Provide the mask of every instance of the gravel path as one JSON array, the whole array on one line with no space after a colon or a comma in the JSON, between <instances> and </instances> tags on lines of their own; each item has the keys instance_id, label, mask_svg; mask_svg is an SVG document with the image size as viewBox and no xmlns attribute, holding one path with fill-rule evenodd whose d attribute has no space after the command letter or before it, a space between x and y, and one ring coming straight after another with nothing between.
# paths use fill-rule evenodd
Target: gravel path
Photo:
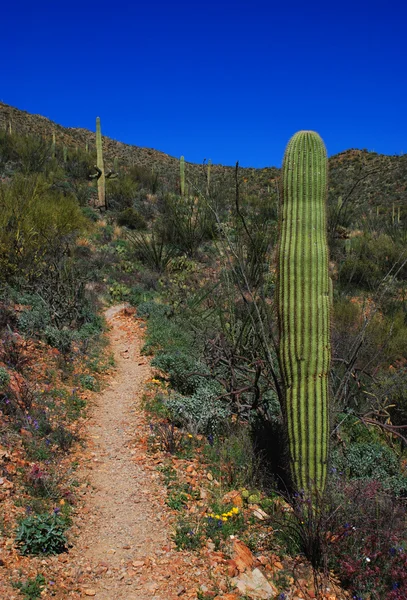
<instances>
[{"instance_id":1,"label":"gravel path","mask_svg":"<svg viewBox=\"0 0 407 600\"><path fill-rule=\"evenodd\" d=\"M83 583L83 596L93 596L101 600L161 600L179 596L180 589L177 568L171 574L169 569L170 555L177 554L171 547L168 513L163 501L163 490L156 472L137 455L135 440L138 430L145 431L145 419L139 407L145 382L151 374L147 359L140 355L141 339L140 324L131 316L122 315L125 305L109 308L106 314L111 330L111 342L117 368L114 379L106 390L100 394L91 413L88 428L92 457L87 465L88 471L86 476L91 485L86 502L88 516L84 522L74 552L78 554L79 570L78 581Z\"/></svg>"}]
</instances>

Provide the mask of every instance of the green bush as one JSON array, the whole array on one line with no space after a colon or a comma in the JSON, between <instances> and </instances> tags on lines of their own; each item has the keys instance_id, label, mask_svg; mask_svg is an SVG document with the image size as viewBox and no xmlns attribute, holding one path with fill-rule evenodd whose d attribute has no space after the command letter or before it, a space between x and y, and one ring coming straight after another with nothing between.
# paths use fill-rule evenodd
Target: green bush
<instances>
[{"instance_id":1,"label":"green bush","mask_svg":"<svg viewBox=\"0 0 407 600\"><path fill-rule=\"evenodd\" d=\"M96 378L90 375L80 375L79 378L80 383L83 388L92 391L96 391L99 389L98 382Z\"/></svg>"},{"instance_id":2,"label":"green bush","mask_svg":"<svg viewBox=\"0 0 407 600\"><path fill-rule=\"evenodd\" d=\"M4 367L0 367L0 390L1 390L5 389L8 385L10 381L10 377L8 372Z\"/></svg>"},{"instance_id":3,"label":"green bush","mask_svg":"<svg viewBox=\"0 0 407 600\"><path fill-rule=\"evenodd\" d=\"M107 180L107 191L109 202L109 206L117 210L121 210L132 207L138 196L139 186L130 177L125 175L110 179Z\"/></svg>"},{"instance_id":4,"label":"green bush","mask_svg":"<svg viewBox=\"0 0 407 600\"><path fill-rule=\"evenodd\" d=\"M214 381L209 381L202 385L190 396L186 396L176 393L166 399L165 403L171 415L172 420L193 433L201 433L207 435L211 435L224 429L229 421L231 414L230 408L226 402L220 398L222 391L221 385Z\"/></svg>"},{"instance_id":5,"label":"green bush","mask_svg":"<svg viewBox=\"0 0 407 600\"><path fill-rule=\"evenodd\" d=\"M76 337L76 332L73 331L66 328L62 329L52 326L47 326L44 333L44 338L47 344L59 350L63 354L68 354L71 349L72 342Z\"/></svg>"},{"instance_id":6,"label":"green bush","mask_svg":"<svg viewBox=\"0 0 407 600\"><path fill-rule=\"evenodd\" d=\"M143 230L147 228L147 224L144 218L137 210L132 207L129 207L118 214L117 221L118 225L126 227L132 230Z\"/></svg>"},{"instance_id":7,"label":"green bush","mask_svg":"<svg viewBox=\"0 0 407 600\"><path fill-rule=\"evenodd\" d=\"M341 452L337 449L333 449L332 454L332 468L335 473L344 473L350 480L375 480L380 481L384 489L393 491L396 495L405 494L407 491L407 477L403 476L400 471L400 467L398 458L390 448L377 442L356 442L348 444Z\"/></svg>"},{"instance_id":8,"label":"green bush","mask_svg":"<svg viewBox=\"0 0 407 600\"><path fill-rule=\"evenodd\" d=\"M45 301L39 296L35 294L36 295L28 295L20 297L20 301L30 306L21 312L18 317L18 328L21 332L30 337L40 336L40 335L47 327L51 325L51 319L48 308Z\"/></svg>"},{"instance_id":9,"label":"green bush","mask_svg":"<svg viewBox=\"0 0 407 600\"><path fill-rule=\"evenodd\" d=\"M16 532L16 540L22 554L32 554L36 555L41 554L45 555L58 554L67 550L67 541L64 535L65 527L63 520L55 514L43 514L30 516L22 520Z\"/></svg>"},{"instance_id":10,"label":"green bush","mask_svg":"<svg viewBox=\"0 0 407 600\"><path fill-rule=\"evenodd\" d=\"M51 187L42 176L15 176L11 183L0 183L0 277L7 281L24 278L26 282L39 281L46 275L56 269L59 260L68 255L76 237L86 229L86 220L75 200L51 189Z\"/></svg>"},{"instance_id":11,"label":"green bush","mask_svg":"<svg viewBox=\"0 0 407 600\"><path fill-rule=\"evenodd\" d=\"M99 220L100 216L98 212L96 210L89 206L82 206L81 209L83 215L88 219L93 222L97 222Z\"/></svg>"},{"instance_id":12,"label":"green bush","mask_svg":"<svg viewBox=\"0 0 407 600\"><path fill-rule=\"evenodd\" d=\"M35 600L41 598L42 592L44 589L46 584L46 580L42 574L38 574L35 578L29 578L24 582L18 582L12 585L17 588L24 597L24 600Z\"/></svg>"},{"instance_id":13,"label":"green bush","mask_svg":"<svg viewBox=\"0 0 407 600\"><path fill-rule=\"evenodd\" d=\"M215 477L220 480L230 489L245 488L254 488L259 484L261 469L261 457L255 451L248 426L237 426L226 430L225 436L217 436L210 440L205 447L205 457L208 462Z\"/></svg>"},{"instance_id":14,"label":"green bush","mask_svg":"<svg viewBox=\"0 0 407 600\"><path fill-rule=\"evenodd\" d=\"M197 391L200 386L205 384L206 380L205 375L209 376L210 372L206 366L187 353L178 351L172 352L163 352L158 354L151 362L152 365L168 374L171 387L182 394L187 395L192 394Z\"/></svg>"},{"instance_id":15,"label":"green bush","mask_svg":"<svg viewBox=\"0 0 407 600\"><path fill-rule=\"evenodd\" d=\"M151 232L128 232L127 238L134 250L135 256L145 265L151 269L163 274L167 269L172 259L177 253L176 248L168 243L159 232L154 230Z\"/></svg>"}]
</instances>

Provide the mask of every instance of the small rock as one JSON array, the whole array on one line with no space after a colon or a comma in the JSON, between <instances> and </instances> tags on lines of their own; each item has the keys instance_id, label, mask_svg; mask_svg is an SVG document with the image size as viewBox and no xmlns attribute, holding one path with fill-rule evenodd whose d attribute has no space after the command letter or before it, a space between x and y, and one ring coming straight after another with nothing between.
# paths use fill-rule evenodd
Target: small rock
<instances>
[{"instance_id":1,"label":"small rock","mask_svg":"<svg viewBox=\"0 0 407 600\"><path fill-rule=\"evenodd\" d=\"M137 560L132 562L132 566L135 568L140 568L144 566L145 565L145 561L143 560Z\"/></svg>"},{"instance_id":2,"label":"small rock","mask_svg":"<svg viewBox=\"0 0 407 600\"><path fill-rule=\"evenodd\" d=\"M180 586L180 588L179 586L176 593L178 597L179 596L180 596L185 593L186 589L184 586Z\"/></svg>"},{"instance_id":3,"label":"small rock","mask_svg":"<svg viewBox=\"0 0 407 600\"><path fill-rule=\"evenodd\" d=\"M268 514L264 512L261 508L256 506L256 507L253 511L253 515L260 520L263 520L268 518L269 516Z\"/></svg>"},{"instance_id":4,"label":"small rock","mask_svg":"<svg viewBox=\"0 0 407 600\"><path fill-rule=\"evenodd\" d=\"M259 569L255 569L249 573L245 573L236 578L232 579L232 583L237 587L241 594L246 596L254 600L268 600L275 597L278 592L277 588L268 581Z\"/></svg>"},{"instance_id":5,"label":"small rock","mask_svg":"<svg viewBox=\"0 0 407 600\"><path fill-rule=\"evenodd\" d=\"M86 596L96 596L96 590L92 589L88 589L84 590L85 597Z\"/></svg>"}]
</instances>

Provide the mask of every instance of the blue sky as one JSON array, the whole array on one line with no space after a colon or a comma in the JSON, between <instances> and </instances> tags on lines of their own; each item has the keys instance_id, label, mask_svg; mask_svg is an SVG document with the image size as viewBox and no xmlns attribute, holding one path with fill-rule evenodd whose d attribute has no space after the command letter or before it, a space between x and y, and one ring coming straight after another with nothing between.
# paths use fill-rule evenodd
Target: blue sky
<instances>
[{"instance_id":1,"label":"blue sky","mask_svg":"<svg viewBox=\"0 0 407 600\"><path fill-rule=\"evenodd\" d=\"M337 3L290 0L214 1L135 1L95 2L74 0L67 2L22 0L2 6L0 100L29 112L41 114L63 125L95 129L95 116L101 116L103 134L127 143L153 148L198 163L210 158L212 162L233 165L237 161L248 167L280 166L285 146L292 134L301 129L317 130L325 141L329 155L354 147L389 154L407 153L407 7L404 1L342 1Z\"/></svg>"}]
</instances>

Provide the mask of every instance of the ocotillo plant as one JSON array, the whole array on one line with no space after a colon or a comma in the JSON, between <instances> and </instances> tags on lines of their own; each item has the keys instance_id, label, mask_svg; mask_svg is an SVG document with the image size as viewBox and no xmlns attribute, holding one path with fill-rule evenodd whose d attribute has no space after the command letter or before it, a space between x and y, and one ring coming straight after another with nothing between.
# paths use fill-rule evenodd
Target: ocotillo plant
<instances>
[{"instance_id":1,"label":"ocotillo plant","mask_svg":"<svg viewBox=\"0 0 407 600\"><path fill-rule=\"evenodd\" d=\"M302 131L295 134L289 142L284 157L282 177L283 190L280 217L280 236L278 252L278 271L277 304L279 331L279 358L284 391L283 406L287 429L291 476L294 487L309 493L322 492L326 484L329 434L329 391L328 378L331 354L330 339L330 282L328 270L328 254L326 212L327 172L327 161L324 143L316 132Z\"/></svg>"}]
</instances>

